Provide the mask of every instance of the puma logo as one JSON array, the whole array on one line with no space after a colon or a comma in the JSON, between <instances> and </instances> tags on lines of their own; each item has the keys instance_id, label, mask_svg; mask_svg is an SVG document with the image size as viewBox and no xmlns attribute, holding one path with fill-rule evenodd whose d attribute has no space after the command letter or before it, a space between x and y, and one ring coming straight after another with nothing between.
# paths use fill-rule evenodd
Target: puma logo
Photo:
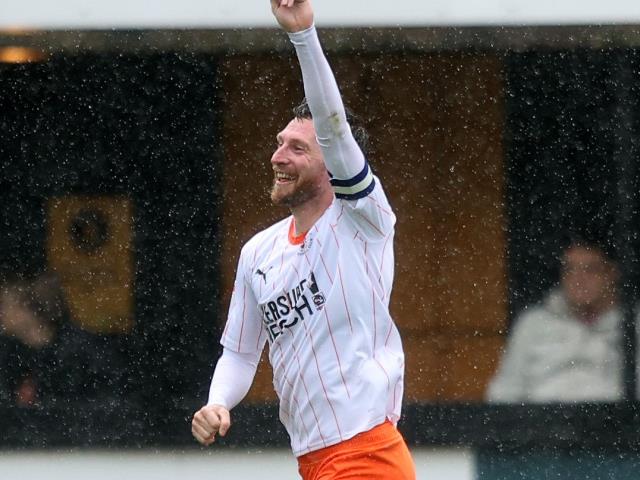
<instances>
[{"instance_id":1,"label":"puma logo","mask_svg":"<svg viewBox=\"0 0 640 480\"><path fill-rule=\"evenodd\" d=\"M265 283L265 285L267 281L266 278L267 273L271 270L272 266L271 266L263 272L260 268L256 269L255 274L262 276Z\"/></svg>"}]
</instances>

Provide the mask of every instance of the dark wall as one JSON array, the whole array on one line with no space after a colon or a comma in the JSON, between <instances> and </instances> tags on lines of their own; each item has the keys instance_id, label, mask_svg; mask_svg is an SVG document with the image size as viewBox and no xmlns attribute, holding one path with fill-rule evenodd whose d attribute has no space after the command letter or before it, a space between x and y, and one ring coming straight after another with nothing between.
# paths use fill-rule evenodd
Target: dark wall
<instances>
[{"instance_id":1,"label":"dark wall","mask_svg":"<svg viewBox=\"0 0 640 480\"><path fill-rule=\"evenodd\" d=\"M147 411L150 405L160 411L175 401L203 397L217 347L217 272L220 181L219 108L216 60L210 57L180 54L159 54L143 56L95 55L88 54L74 57L57 57L46 63L20 66L3 65L0 74L0 122L3 134L0 143L0 195L1 211L0 264L5 271L32 274L46 267L46 200L53 196L73 194L124 195L132 200L134 212L135 326L131 334L117 340L119 345L124 343L128 358L128 398L136 399ZM121 398L124 392L113 392L114 397Z\"/></svg>"},{"instance_id":2,"label":"dark wall","mask_svg":"<svg viewBox=\"0 0 640 480\"><path fill-rule=\"evenodd\" d=\"M624 135L631 135L632 144L640 136L637 88L639 84L637 54L629 51L614 51L575 50L571 51L528 52L507 55L505 65L506 95L505 156L507 179L507 193L510 307L512 316L529 303L537 301L558 279L558 259L563 235L567 232L576 231L599 237L615 245L621 241L619 218L622 200L637 209L638 201L635 191L620 197L618 180L623 177L636 174L623 168L620 163L635 164L636 156L623 142ZM637 271L637 258L624 258L626 265ZM627 113L631 119L630 130L624 125Z\"/></svg>"},{"instance_id":3,"label":"dark wall","mask_svg":"<svg viewBox=\"0 0 640 480\"><path fill-rule=\"evenodd\" d=\"M506 299L502 131L503 127L503 107L502 58L496 55L449 52L421 54L384 50L374 55L343 54L329 56L346 104L364 118L372 143L369 155L372 167L380 178L397 217L394 245L396 266L390 310L402 336L406 358L405 393L406 402L479 401L499 355L506 316ZM299 70L294 56L253 57L237 55L220 62L226 101L223 133L227 160L235 166L225 173L225 207L222 270L225 292L230 295L241 245L259 230L288 213L272 207L265 192L273 176L268 160L272 153L274 135L285 125L302 94ZM275 401L270 368L259 369L247 402Z\"/></svg>"},{"instance_id":4,"label":"dark wall","mask_svg":"<svg viewBox=\"0 0 640 480\"><path fill-rule=\"evenodd\" d=\"M216 60L207 57L161 54L149 56L90 55L55 59L45 65L3 66L0 77L0 166L1 235L0 261L5 269L35 273L45 265L45 200L59 194L123 194L132 199L135 211L136 325L125 341L129 358L129 405L85 405L75 412L65 406L32 414L17 409L8 444L23 445L26 423L33 443L52 437L50 426L65 415L75 419L62 433L68 443L133 443L138 432L141 443L181 441L189 444L188 415L204 398L226 305L218 306L222 199L221 104ZM455 169L444 169L439 186L456 185L458 162L479 158L475 149L497 158L496 167L480 169L485 188L502 181L501 158L505 159L507 180L506 201L511 311L539 297L555 279L555 260L562 228L577 220L612 226L620 204L617 191L620 101L619 56L595 51L516 53L488 58L460 55L438 59L413 58L411 63L401 56L385 98L375 90L371 103L376 128L392 138L407 138L422 149L421 137L435 132L449 142L432 141L436 153L445 150L455 159ZM235 109L225 105L227 145L237 170L240 161L255 160L253 130L236 127L239 117L255 130L257 111L274 123L273 98L261 98L261 110L244 102L247 90L262 91L271 80L299 85L298 77L252 74L258 60L238 58L225 67L226 88L236 88ZM473 418L482 420L493 411L479 405L477 410L456 418L445 405L439 437L428 437L430 417L420 410L403 425L416 430L415 440L435 443L448 432L457 443L475 443L458 435ZM410 110L416 118L455 119L436 129L414 122L406 127L404 110L395 113L399 119L390 136L386 130L389 117L385 104L397 105L398 83L411 77L425 94ZM235 439L250 442L256 431L275 432L278 427L274 412L268 409L235 426L246 430ZM415 188L417 197L396 192L397 202L406 201L405 231L424 221L425 207L413 214L407 211L414 198L425 199L422 184L412 178L389 189ZM358 77L350 88L355 97L361 77L394 62L372 62L365 71L357 58L343 60L342 75ZM476 98L486 98L494 113L504 100L505 151L500 150L499 139L483 103ZM247 221L255 207L252 197L247 205L226 205L227 220ZM492 432L496 441L515 432L521 438L516 422L507 426L498 422ZM389 158L389 178L397 171L393 146L378 145L379 153ZM445 320L437 337L459 345ZM480 209L471 216L482 227L485 203L469 202ZM487 364L477 348L469 347L465 357ZM417 340L415 350L435 355L439 350ZM451 262L465 272L468 259L451 254ZM469 127L487 128L493 135L468 135ZM468 389L457 375L449 375L451 385ZM234 172L229 168L228 189L237 188ZM474 377L473 363L458 363ZM470 96L471 86L485 92L478 97ZM470 235L458 228L462 245ZM477 259L483 259L487 250L476 249ZM421 306L424 296L416 295L412 301ZM443 87L426 97L436 83ZM423 364L415 364L415 372L423 372ZM277 436L266 441L287 443ZM478 82L479 71L489 87ZM501 92L501 67L506 87ZM436 217L438 228L449 228ZM142 423L131 428L130 418ZM403 73L413 65L413 76ZM419 389L420 375L412 377ZM92 437L78 435L84 428ZM491 205L501 208L500 197ZM406 154L407 144L397 145ZM457 358L460 350L450 349Z\"/></svg>"}]
</instances>

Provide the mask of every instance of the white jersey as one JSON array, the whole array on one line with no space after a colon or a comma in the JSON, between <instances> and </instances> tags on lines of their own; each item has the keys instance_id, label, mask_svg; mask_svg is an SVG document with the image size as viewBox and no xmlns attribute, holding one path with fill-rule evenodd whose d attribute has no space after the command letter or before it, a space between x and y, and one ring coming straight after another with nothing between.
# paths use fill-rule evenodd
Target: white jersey
<instances>
[{"instance_id":1,"label":"white jersey","mask_svg":"<svg viewBox=\"0 0 640 480\"><path fill-rule=\"evenodd\" d=\"M299 455L340 442L383 422L387 418L395 422L399 419L402 398L404 361L400 337L388 311L394 265L392 244L394 218L380 185L376 185L372 194L354 202L336 199L301 242L292 237L292 216L254 236L242 250L228 321L221 341L225 347L241 353L260 351L268 339L269 357L274 372L274 386L280 400L280 417L290 436L294 454Z\"/></svg>"},{"instance_id":2,"label":"white jersey","mask_svg":"<svg viewBox=\"0 0 640 480\"><path fill-rule=\"evenodd\" d=\"M327 168L331 173L336 199L304 237L295 238L293 216L283 220L254 236L242 249L228 319L221 342L225 348L236 352L258 354L268 341L275 389L280 400L280 417L290 436L293 452L297 456L346 440L389 419L395 423L400 415L403 390L404 357L400 337L388 309L394 270L393 242L395 218L379 180L373 176L346 123L339 94L321 52L314 28L290 35L300 59L307 96ZM322 104L313 94L322 90ZM341 115L336 123L335 114L337 110Z\"/></svg>"}]
</instances>

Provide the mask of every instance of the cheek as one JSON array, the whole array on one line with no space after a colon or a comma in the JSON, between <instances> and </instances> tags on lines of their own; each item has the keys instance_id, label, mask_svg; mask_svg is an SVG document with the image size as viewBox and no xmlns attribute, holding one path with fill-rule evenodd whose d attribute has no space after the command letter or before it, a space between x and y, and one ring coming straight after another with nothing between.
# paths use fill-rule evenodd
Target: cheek
<instances>
[{"instance_id":1,"label":"cheek","mask_svg":"<svg viewBox=\"0 0 640 480\"><path fill-rule=\"evenodd\" d=\"M571 288L577 295L592 295L601 294L606 288L606 283L604 278L587 275L582 275L580 276L576 276L571 283Z\"/></svg>"},{"instance_id":2,"label":"cheek","mask_svg":"<svg viewBox=\"0 0 640 480\"><path fill-rule=\"evenodd\" d=\"M325 177L328 178L328 173L324 162L321 158L314 161L312 167L315 176L323 178Z\"/></svg>"}]
</instances>

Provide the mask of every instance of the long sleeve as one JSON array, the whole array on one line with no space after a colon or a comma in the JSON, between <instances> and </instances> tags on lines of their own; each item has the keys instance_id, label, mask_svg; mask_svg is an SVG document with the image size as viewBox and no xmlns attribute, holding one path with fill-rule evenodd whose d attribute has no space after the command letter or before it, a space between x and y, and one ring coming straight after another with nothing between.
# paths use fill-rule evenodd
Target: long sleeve
<instances>
[{"instance_id":1,"label":"long sleeve","mask_svg":"<svg viewBox=\"0 0 640 480\"><path fill-rule=\"evenodd\" d=\"M298 32L289 33L289 37L296 50L303 78L305 95L312 115L318 143L322 149L325 164L331 176L331 182L336 198L343 201L344 211L357 232L369 239L376 241L386 241L392 233L396 219L386 197L378 178L374 176L366 159L355 139L348 124L345 110L335 78L321 47L315 27Z\"/></svg>"},{"instance_id":2,"label":"long sleeve","mask_svg":"<svg viewBox=\"0 0 640 480\"><path fill-rule=\"evenodd\" d=\"M229 410L233 408L245 397L249 390L253 381L256 371L259 359L260 352L246 354L238 353L225 348L216 366L211 383L209 393L208 405L214 404L223 406Z\"/></svg>"},{"instance_id":3,"label":"long sleeve","mask_svg":"<svg viewBox=\"0 0 640 480\"><path fill-rule=\"evenodd\" d=\"M312 115L318 141L322 149L327 168L332 176L332 183L338 198L355 199L367 195L373 188L374 180L360 148L352 135L336 80L323 52L314 26L301 32L289 33L289 37L296 50L303 78L305 95Z\"/></svg>"},{"instance_id":4,"label":"long sleeve","mask_svg":"<svg viewBox=\"0 0 640 480\"><path fill-rule=\"evenodd\" d=\"M238 264L227 320L220 343L226 348L239 353L253 353L262 351L266 341L266 336L258 310L257 302L248 280L252 272L252 268L249 259L254 258L251 250L248 254L249 246L245 245L242 250Z\"/></svg>"}]
</instances>

